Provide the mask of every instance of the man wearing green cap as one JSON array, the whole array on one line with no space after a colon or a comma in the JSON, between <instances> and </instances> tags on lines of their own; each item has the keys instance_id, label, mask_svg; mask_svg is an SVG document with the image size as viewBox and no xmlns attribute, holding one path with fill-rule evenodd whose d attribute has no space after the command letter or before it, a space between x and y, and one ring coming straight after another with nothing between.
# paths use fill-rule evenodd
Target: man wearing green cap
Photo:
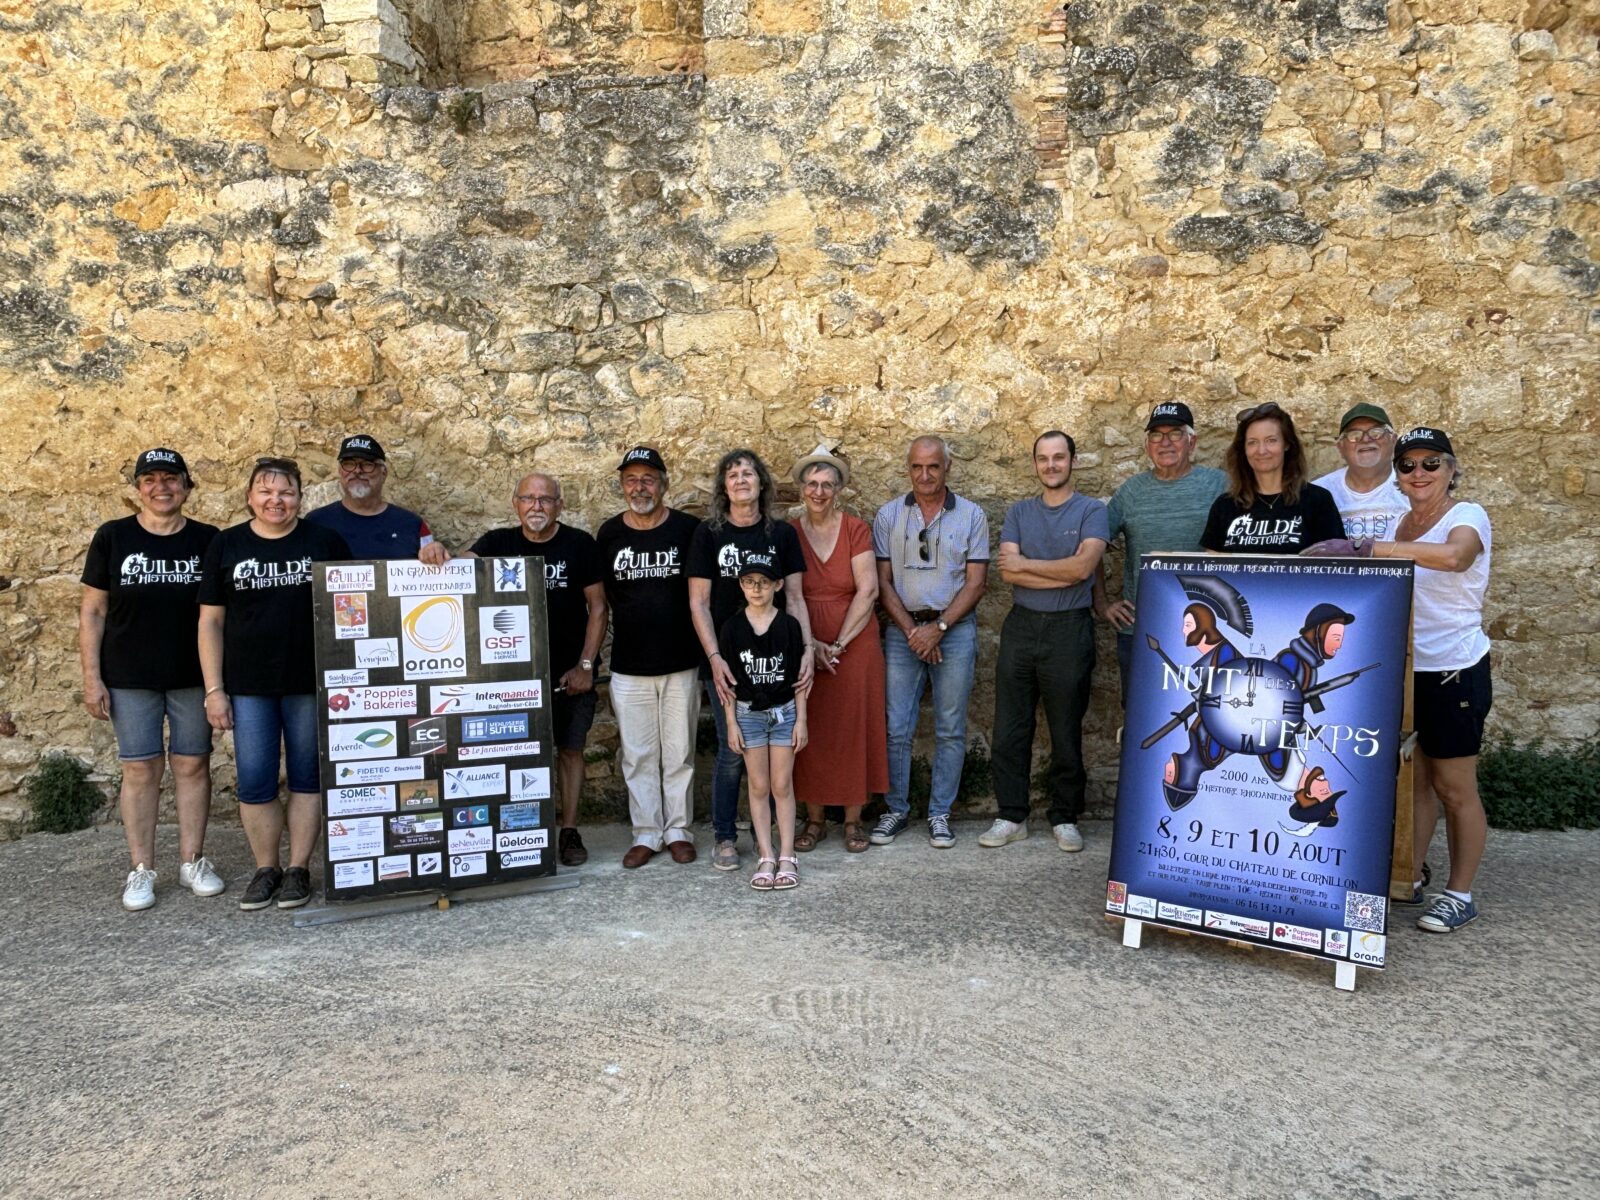
<instances>
[{"instance_id":1,"label":"man wearing green cap","mask_svg":"<svg viewBox=\"0 0 1600 1200\"><path fill-rule=\"evenodd\" d=\"M1392 464L1396 435L1387 412L1377 405L1363 401L1352 406L1341 418L1336 444L1346 465L1313 481L1331 493L1343 519L1346 535L1351 540L1392 540L1400 518L1409 510L1409 503L1399 489Z\"/></svg>"}]
</instances>

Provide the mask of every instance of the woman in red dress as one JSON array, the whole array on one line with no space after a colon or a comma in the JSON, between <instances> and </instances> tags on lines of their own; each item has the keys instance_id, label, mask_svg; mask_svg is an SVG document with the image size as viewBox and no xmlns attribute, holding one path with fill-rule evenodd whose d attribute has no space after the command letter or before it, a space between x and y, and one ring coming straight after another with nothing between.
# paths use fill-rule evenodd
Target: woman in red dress
<instances>
[{"instance_id":1,"label":"woman in red dress","mask_svg":"<svg viewBox=\"0 0 1600 1200\"><path fill-rule=\"evenodd\" d=\"M794 773L796 795L806 805L807 821L796 841L796 850L809 851L826 838L825 806L843 806L846 850L856 854L869 848L868 832L861 822L861 810L871 794L887 790L885 664L874 609L879 590L870 528L864 521L835 507L838 493L849 481L849 465L821 445L795 465L794 476L801 486L805 512L795 524L807 565L805 595L814 641L815 671L810 700L810 745L796 757Z\"/></svg>"}]
</instances>

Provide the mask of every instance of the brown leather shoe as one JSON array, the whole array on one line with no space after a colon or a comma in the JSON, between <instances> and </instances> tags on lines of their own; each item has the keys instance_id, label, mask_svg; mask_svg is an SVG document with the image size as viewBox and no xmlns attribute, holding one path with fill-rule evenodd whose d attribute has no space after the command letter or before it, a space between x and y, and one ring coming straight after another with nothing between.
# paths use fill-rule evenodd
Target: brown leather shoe
<instances>
[{"instance_id":1,"label":"brown leather shoe","mask_svg":"<svg viewBox=\"0 0 1600 1200\"><path fill-rule=\"evenodd\" d=\"M667 848L674 862L681 864L693 863L697 856L694 846L690 841L680 841L671 842Z\"/></svg>"},{"instance_id":2,"label":"brown leather shoe","mask_svg":"<svg viewBox=\"0 0 1600 1200\"><path fill-rule=\"evenodd\" d=\"M644 865L658 852L646 845L634 845L627 851L622 860L622 866L626 869L635 869Z\"/></svg>"}]
</instances>

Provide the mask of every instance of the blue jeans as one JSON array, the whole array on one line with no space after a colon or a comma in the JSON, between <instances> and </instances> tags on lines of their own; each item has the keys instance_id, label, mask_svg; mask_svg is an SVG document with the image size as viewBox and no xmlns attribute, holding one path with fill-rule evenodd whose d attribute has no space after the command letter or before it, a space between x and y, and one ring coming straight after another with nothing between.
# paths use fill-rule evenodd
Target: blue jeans
<instances>
[{"instance_id":1,"label":"blue jeans","mask_svg":"<svg viewBox=\"0 0 1600 1200\"><path fill-rule=\"evenodd\" d=\"M736 719L746 750L771 746L792 747L797 723L797 704L792 700L772 709L758 710L741 701L736 703Z\"/></svg>"},{"instance_id":2,"label":"blue jeans","mask_svg":"<svg viewBox=\"0 0 1600 1200\"><path fill-rule=\"evenodd\" d=\"M238 798L241 804L263 804L277 800L279 784L280 745L283 749L290 793L319 794L320 782L315 694L294 694L282 696L238 695L231 697L234 722L234 739L238 784Z\"/></svg>"},{"instance_id":3,"label":"blue jeans","mask_svg":"<svg viewBox=\"0 0 1600 1200\"><path fill-rule=\"evenodd\" d=\"M705 685L716 731L716 751L712 782L711 816L714 841L737 841L736 818L745 772L743 757L729 749L725 711L712 682L708 680Z\"/></svg>"},{"instance_id":4,"label":"blue jeans","mask_svg":"<svg viewBox=\"0 0 1600 1200\"><path fill-rule=\"evenodd\" d=\"M944 661L934 666L917 659L898 627L890 626L885 636L887 737L889 789L885 797L889 810L902 815L910 811L908 795L912 749L923 691L931 683L936 745L933 765L929 816L948 816L955 800L965 759L967 706L973 684L977 642L975 617L969 616L949 628L939 645Z\"/></svg>"}]
</instances>

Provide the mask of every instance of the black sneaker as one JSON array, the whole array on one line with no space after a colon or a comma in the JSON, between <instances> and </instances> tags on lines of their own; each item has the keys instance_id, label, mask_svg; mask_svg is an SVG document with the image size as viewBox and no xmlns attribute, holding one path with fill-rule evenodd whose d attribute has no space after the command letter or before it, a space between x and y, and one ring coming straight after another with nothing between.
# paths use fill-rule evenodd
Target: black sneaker
<instances>
[{"instance_id":1,"label":"black sneaker","mask_svg":"<svg viewBox=\"0 0 1600 1200\"><path fill-rule=\"evenodd\" d=\"M871 832L869 840L872 845L890 845L898 835L909 826L909 816L891 811L885 813L878 821Z\"/></svg>"},{"instance_id":2,"label":"black sneaker","mask_svg":"<svg viewBox=\"0 0 1600 1200\"><path fill-rule=\"evenodd\" d=\"M561 865L571 867L580 866L587 862L588 854L578 830L572 827L565 827L560 830L558 840L559 861Z\"/></svg>"},{"instance_id":3,"label":"black sneaker","mask_svg":"<svg viewBox=\"0 0 1600 1200\"><path fill-rule=\"evenodd\" d=\"M308 902L312 894L309 869L301 867L289 867L283 876L281 889L278 895L277 904L278 908L293 908L301 906Z\"/></svg>"},{"instance_id":4,"label":"black sneaker","mask_svg":"<svg viewBox=\"0 0 1600 1200\"><path fill-rule=\"evenodd\" d=\"M269 906L277 893L284 877L282 871L275 867L264 867L257 870L239 903L240 910L258 910Z\"/></svg>"}]
</instances>

